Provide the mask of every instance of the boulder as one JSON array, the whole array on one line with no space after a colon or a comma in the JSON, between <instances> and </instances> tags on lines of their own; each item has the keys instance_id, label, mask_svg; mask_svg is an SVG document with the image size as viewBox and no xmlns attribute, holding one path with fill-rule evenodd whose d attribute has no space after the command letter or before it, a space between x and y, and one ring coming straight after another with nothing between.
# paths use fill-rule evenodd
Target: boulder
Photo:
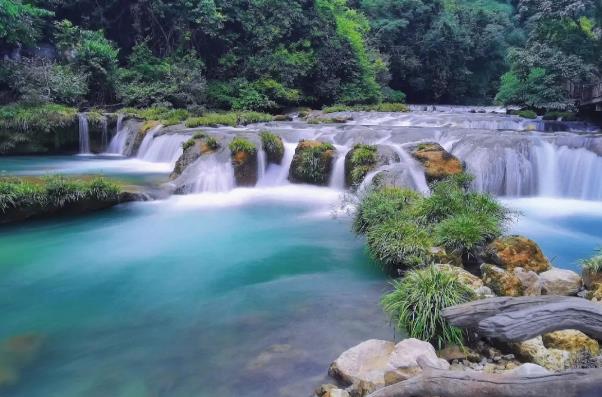
<instances>
[{"instance_id":1,"label":"boulder","mask_svg":"<svg viewBox=\"0 0 602 397\"><path fill-rule=\"evenodd\" d=\"M429 366L438 369L449 369L449 364L446 360L438 358L435 349L430 343L413 338L409 338L398 343L389 358L388 365L388 370L386 376L386 384L392 384L397 382L389 380L396 379L402 381L410 378L423 371L417 363L417 358L421 356L425 359Z\"/></svg>"},{"instance_id":2,"label":"boulder","mask_svg":"<svg viewBox=\"0 0 602 397\"><path fill-rule=\"evenodd\" d=\"M496 266L488 264L483 264L481 267L482 277L484 284L490 288L497 296L523 296L524 289L520 279L513 273L504 270Z\"/></svg>"},{"instance_id":3,"label":"boulder","mask_svg":"<svg viewBox=\"0 0 602 397\"><path fill-rule=\"evenodd\" d=\"M207 136L201 133L197 133L187 142L192 142L194 143L185 145L182 155L178 159L170 176L172 180L180 176L185 169L194 162L202 155L215 152L219 147L217 142L214 137L209 141Z\"/></svg>"},{"instance_id":4,"label":"boulder","mask_svg":"<svg viewBox=\"0 0 602 397\"><path fill-rule=\"evenodd\" d=\"M235 138L230 145L231 157L231 162L234 169L234 175L237 186L255 186L258 179L258 161L257 148L255 144L243 138ZM236 142L243 143L240 145L235 145Z\"/></svg>"},{"instance_id":5,"label":"boulder","mask_svg":"<svg viewBox=\"0 0 602 397\"><path fill-rule=\"evenodd\" d=\"M545 347L541 336L538 337L521 342L513 343L510 345L516 355L526 361L534 363L552 371L561 371L571 367L571 354L567 351L553 348L549 349Z\"/></svg>"},{"instance_id":6,"label":"boulder","mask_svg":"<svg viewBox=\"0 0 602 397\"><path fill-rule=\"evenodd\" d=\"M377 147L373 145L357 144L345 155L345 182L348 187L360 185L367 174L376 168L378 156L377 151Z\"/></svg>"},{"instance_id":7,"label":"boulder","mask_svg":"<svg viewBox=\"0 0 602 397\"><path fill-rule=\"evenodd\" d=\"M536 273L540 273L549 270L551 266L549 262L537 244L533 241L525 237L519 236L506 236L494 240L487 248L487 260L500 267L506 270L511 271L518 267L522 268L526 271L532 271Z\"/></svg>"},{"instance_id":8,"label":"boulder","mask_svg":"<svg viewBox=\"0 0 602 397\"><path fill-rule=\"evenodd\" d=\"M459 159L448 152L440 145L437 143L423 143L414 147L411 153L425 168L425 175L428 182L431 182L443 179L449 176L461 173L464 171L464 165Z\"/></svg>"},{"instance_id":9,"label":"boulder","mask_svg":"<svg viewBox=\"0 0 602 397\"><path fill-rule=\"evenodd\" d=\"M268 131L262 131L260 135L262 143L262 148L266 154L266 159L268 163L281 164L284 154L285 148L281 137L275 134Z\"/></svg>"},{"instance_id":10,"label":"boulder","mask_svg":"<svg viewBox=\"0 0 602 397\"><path fill-rule=\"evenodd\" d=\"M569 296L576 295L582 287L582 281L580 276L576 273L572 271L564 269L554 268L539 274L540 279L542 283L542 289L544 294L551 295L560 295Z\"/></svg>"},{"instance_id":11,"label":"boulder","mask_svg":"<svg viewBox=\"0 0 602 397\"><path fill-rule=\"evenodd\" d=\"M315 392L316 396L321 397L350 397L350 394L345 390L338 388L335 385L327 384L319 387Z\"/></svg>"},{"instance_id":12,"label":"boulder","mask_svg":"<svg viewBox=\"0 0 602 397\"><path fill-rule=\"evenodd\" d=\"M565 350L572 353L585 352L589 353L592 356L596 356L600 354L599 342L589 337L581 331L575 330L561 330L542 335L542 339L545 347L549 349L551 348Z\"/></svg>"},{"instance_id":13,"label":"boulder","mask_svg":"<svg viewBox=\"0 0 602 397\"><path fill-rule=\"evenodd\" d=\"M550 371L539 365L531 363L525 363L516 368L513 369L507 372L508 375L519 376L530 376L547 375L551 373Z\"/></svg>"},{"instance_id":14,"label":"boulder","mask_svg":"<svg viewBox=\"0 0 602 397\"><path fill-rule=\"evenodd\" d=\"M586 288L589 289L595 290L598 286L602 285L602 272L592 272L586 269L583 269L582 273L583 283Z\"/></svg>"},{"instance_id":15,"label":"boulder","mask_svg":"<svg viewBox=\"0 0 602 397\"><path fill-rule=\"evenodd\" d=\"M327 185L329 181L333 166L333 161L335 154L335 147L331 144L318 141L306 140L301 140L297 146L291 165L289 173L289 180L293 183L305 183L317 185Z\"/></svg>"},{"instance_id":16,"label":"boulder","mask_svg":"<svg viewBox=\"0 0 602 397\"><path fill-rule=\"evenodd\" d=\"M453 266L448 264L438 264L434 266L440 271L446 271L451 273L455 275L461 283L465 285L471 289L476 292L479 288L483 287L483 282L480 278L457 266Z\"/></svg>"},{"instance_id":17,"label":"boulder","mask_svg":"<svg viewBox=\"0 0 602 397\"><path fill-rule=\"evenodd\" d=\"M519 279L523 288L523 296L536 296L541 295L541 291L542 287L540 277L533 271L526 271L520 267L516 267L513 271L514 275Z\"/></svg>"},{"instance_id":18,"label":"boulder","mask_svg":"<svg viewBox=\"0 0 602 397\"><path fill-rule=\"evenodd\" d=\"M593 290L591 291L587 294L587 298L595 302L602 302L602 284L597 284L593 286Z\"/></svg>"}]
</instances>

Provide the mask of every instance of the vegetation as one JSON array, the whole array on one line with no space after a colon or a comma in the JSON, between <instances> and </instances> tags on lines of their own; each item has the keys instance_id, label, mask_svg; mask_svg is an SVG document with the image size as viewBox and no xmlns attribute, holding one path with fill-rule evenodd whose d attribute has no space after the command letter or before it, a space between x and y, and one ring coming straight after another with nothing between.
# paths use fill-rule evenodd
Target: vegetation
<instances>
[{"instance_id":1,"label":"vegetation","mask_svg":"<svg viewBox=\"0 0 602 397\"><path fill-rule=\"evenodd\" d=\"M235 137L229 144L229 148L232 153L241 153L239 152L246 153L252 155L256 153L257 151L256 145L247 139L239 137Z\"/></svg>"},{"instance_id":2,"label":"vegetation","mask_svg":"<svg viewBox=\"0 0 602 397\"><path fill-rule=\"evenodd\" d=\"M348 159L346 159L346 170L348 170L348 174L346 176L348 186L356 186L360 184L368 173L376 166L377 160L377 149L375 145L356 144L351 151Z\"/></svg>"},{"instance_id":3,"label":"vegetation","mask_svg":"<svg viewBox=\"0 0 602 397\"><path fill-rule=\"evenodd\" d=\"M543 117L544 120L554 120L571 121L575 121L578 119L575 113L573 112L551 111L546 113L545 113Z\"/></svg>"},{"instance_id":4,"label":"vegetation","mask_svg":"<svg viewBox=\"0 0 602 397\"><path fill-rule=\"evenodd\" d=\"M408 106L403 103L391 103L388 102L384 103L373 104L363 105L357 105L351 106L342 104L338 104L331 106L325 107L321 110L325 113L345 112L352 111L361 111L368 112L372 111L383 112L408 112L409 110Z\"/></svg>"},{"instance_id":5,"label":"vegetation","mask_svg":"<svg viewBox=\"0 0 602 397\"><path fill-rule=\"evenodd\" d=\"M73 179L58 175L54 175L38 179L8 178L0 178L0 212L5 213L14 209L23 211L38 210L50 210L64 208L71 204L86 200L103 201L117 201L121 190L118 185L101 177L95 177L91 179Z\"/></svg>"},{"instance_id":6,"label":"vegetation","mask_svg":"<svg viewBox=\"0 0 602 397\"><path fill-rule=\"evenodd\" d=\"M284 145L281 137L275 134L268 131L262 131L260 134L261 139L263 148L266 152L268 161L272 163L280 164L284 155Z\"/></svg>"},{"instance_id":7,"label":"vegetation","mask_svg":"<svg viewBox=\"0 0 602 397\"><path fill-rule=\"evenodd\" d=\"M332 167L335 148L332 144L316 141L303 141L302 139L297 147L291 166L289 177L290 180L296 183L307 183L319 185L327 185Z\"/></svg>"},{"instance_id":8,"label":"vegetation","mask_svg":"<svg viewBox=\"0 0 602 397\"><path fill-rule=\"evenodd\" d=\"M464 173L442 180L431 185L431 195L424 197L410 190L390 187L373 190L367 193L358 205L353 226L356 233L366 235L368 248L373 257L389 272L394 274L401 270L429 265L432 259L432 248L436 246L444 248L447 253L466 258L472 257L486 245L502 234L511 214L493 198L487 194L471 192L468 188L471 178Z\"/></svg>"},{"instance_id":9,"label":"vegetation","mask_svg":"<svg viewBox=\"0 0 602 397\"><path fill-rule=\"evenodd\" d=\"M214 151L218 149L220 146L219 142L213 137L210 136L206 138L205 143L209 149Z\"/></svg>"},{"instance_id":10,"label":"vegetation","mask_svg":"<svg viewBox=\"0 0 602 397\"><path fill-rule=\"evenodd\" d=\"M194 139L189 139L183 142L182 143L182 149L185 150L194 146L195 144L195 139L193 138Z\"/></svg>"},{"instance_id":11,"label":"vegetation","mask_svg":"<svg viewBox=\"0 0 602 397\"><path fill-rule=\"evenodd\" d=\"M440 349L448 345L463 345L464 333L461 329L448 325L442 317L442 310L448 307L472 300L474 293L451 272L439 270L432 265L424 269L407 272L401 281L393 280L393 291L383 296L381 303L385 311L400 330L406 330L409 336L418 339L428 341Z\"/></svg>"},{"instance_id":12,"label":"vegetation","mask_svg":"<svg viewBox=\"0 0 602 397\"><path fill-rule=\"evenodd\" d=\"M194 139L202 139L207 137L207 134L201 131L197 132L195 132L192 137Z\"/></svg>"},{"instance_id":13,"label":"vegetation","mask_svg":"<svg viewBox=\"0 0 602 397\"><path fill-rule=\"evenodd\" d=\"M585 259L580 262L583 269L584 270L591 274L594 274L602 272L602 249L599 249L595 255L590 258Z\"/></svg>"},{"instance_id":14,"label":"vegetation","mask_svg":"<svg viewBox=\"0 0 602 397\"><path fill-rule=\"evenodd\" d=\"M522 110L517 113L518 115L518 116L529 119L536 119L538 114L531 110Z\"/></svg>"},{"instance_id":15,"label":"vegetation","mask_svg":"<svg viewBox=\"0 0 602 397\"><path fill-rule=\"evenodd\" d=\"M261 122L268 122L272 120L273 116L264 113L254 112L241 112L239 113L231 112L225 113L208 113L200 117L188 118L185 123L186 127L191 128L202 126L211 126L213 127L221 125L230 126L234 127L238 125L243 125Z\"/></svg>"}]
</instances>

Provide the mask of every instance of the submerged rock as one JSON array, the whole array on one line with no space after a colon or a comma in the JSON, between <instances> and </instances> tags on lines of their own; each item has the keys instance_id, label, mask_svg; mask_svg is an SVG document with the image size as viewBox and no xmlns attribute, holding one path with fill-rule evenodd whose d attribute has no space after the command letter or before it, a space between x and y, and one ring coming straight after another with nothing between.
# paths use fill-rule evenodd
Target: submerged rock
<instances>
[{"instance_id":1,"label":"submerged rock","mask_svg":"<svg viewBox=\"0 0 602 397\"><path fill-rule=\"evenodd\" d=\"M305 183L317 185L327 185L333 168L333 161L335 154L335 147L331 144L318 141L306 140L301 140L298 144L291 165L289 173L289 180L293 183Z\"/></svg>"},{"instance_id":2,"label":"submerged rock","mask_svg":"<svg viewBox=\"0 0 602 397\"><path fill-rule=\"evenodd\" d=\"M443 179L449 176L461 173L464 171L464 165L458 158L445 150L442 146L437 143L424 143L416 146L410 153L424 166L426 178L428 182L432 182Z\"/></svg>"},{"instance_id":3,"label":"submerged rock","mask_svg":"<svg viewBox=\"0 0 602 397\"><path fill-rule=\"evenodd\" d=\"M548 295L560 295L569 296L576 295L582 287L582 281L580 276L576 273L572 271L563 269L554 268L545 272L544 272L539 275L542 283L543 292Z\"/></svg>"},{"instance_id":4,"label":"submerged rock","mask_svg":"<svg viewBox=\"0 0 602 397\"><path fill-rule=\"evenodd\" d=\"M501 237L492 242L487 248L487 260L496 265L506 270L511 271L518 267L520 267L527 271L532 271L536 273L540 273L549 270L551 266L549 262L538 245L533 241L525 237L524 236L509 236Z\"/></svg>"}]
</instances>

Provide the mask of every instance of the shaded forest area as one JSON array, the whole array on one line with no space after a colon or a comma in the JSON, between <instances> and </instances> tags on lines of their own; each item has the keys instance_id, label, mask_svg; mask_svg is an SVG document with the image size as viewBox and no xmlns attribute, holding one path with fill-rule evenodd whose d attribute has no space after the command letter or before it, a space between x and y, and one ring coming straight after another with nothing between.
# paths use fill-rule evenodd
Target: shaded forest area
<instances>
[{"instance_id":1,"label":"shaded forest area","mask_svg":"<svg viewBox=\"0 0 602 397\"><path fill-rule=\"evenodd\" d=\"M597 81L602 65L602 0L160 0L0 0L0 102L56 103L83 108L95 106L167 106L201 111L208 108L273 112L285 107L392 102L516 105L536 110L570 110L574 108L566 83L585 84Z\"/></svg>"}]
</instances>

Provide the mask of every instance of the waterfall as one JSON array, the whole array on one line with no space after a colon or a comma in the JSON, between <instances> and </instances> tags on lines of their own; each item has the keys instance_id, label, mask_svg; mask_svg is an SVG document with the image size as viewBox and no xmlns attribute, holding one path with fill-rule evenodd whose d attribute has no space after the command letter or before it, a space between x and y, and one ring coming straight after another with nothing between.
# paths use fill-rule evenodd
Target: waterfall
<instances>
[{"instance_id":1,"label":"waterfall","mask_svg":"<svg viewBox=\"0 0 602 397\"><path fill-rule=\"evenodd\" d=\"M89 127L87 115L84 113L78 113L79 127L79 154L90 154L89 130Z\"/></svg>"},{"instance_id":2,"label":"waterfall","mask_svg":"<svg viewBox=\"0 0 602 397\"><path fill-rule=\"evenodd\" d=\"M154 139L154 137L155 133L159 131L163 126L160 124L146 132L138 150L138 155L140 158L140 154L147 153L151 146Z\"/></svg>"},{"instance_id":3,"label":"waterfall","mask_svg":"<svg viewBox=\"0 0 602 397\"><path fill-rule=\"evenodd\" d=\"M215 154L210 156L202 157L195 162L193 173L196 177L192 184L192 193L199 193L210 192L213 193L226 192L235 188L235 183L234 170L230 161L221 161Z\"/></svg>"},{"instance_id":4,"label":"waterfall","mask_svg":"<svg viewBox=\"0 0 602 397\"><path fill-rule=\"evenodd\" d=\"M338 156L334 164L332 174L329 182L329 186L334 189L343 190L345 189L345 158L347 154L351 149L350 146L336 145L335 144L336 152Z\"/></svg>"},{"instance_id":5,"label":"waterfall","mask_svg":"<svg viewBox=\"0 0 602 397\"><path fill-rule=\"evenodd\" d=\"M257 185L260 186L277 186L287 184L289 172L297 144L298 143L290 143L283 140L284 149L284 153L281 164L269 164L263 177L259 178Z\"/></svg>"},{"instance_id":6,"label":"waterfall","mask_svg":"<svg viewBox=\"0 0 602 397\"><path fill-rule=\"evenodd\" d=\"M421 166L405 149L398 145L392 145L392 147L399 156L401 162L405 164L414 185L417 191L424 193L429 192L429 189L424 172Z\"/></svg>"},{"instance_id":7,"label":"waterfall","mask_svg":"<svg viewBox=\"0 0 602 397\"><path fill-rule=\"evenodd\" d=\"M119 113L116 126L116 132L111 140L107 149L107 153L111 153L116 154L125 155L129 139L131 134L131 130L126 126L125 127L123 122L124 118L124 115Z\"/></svg>"},{"instance_id":8,"label":"waterfall","mask_svg":"<svg viewBox=\"0 0 602 397\"><path fill-rule=\"evenodd\" d=\"M182 154L182 143L190 138L190 136L181 134L166 134L153 137L156 132L152 132L148 142L145 142L144 147L141 145L137 155L139 159L151 162L175 163Z\"/></svg>"},{"instance_id":9,"label":"waterfall","mask_svg":"<svg viewBox=\"0 0 602 397\"><path fill-rule=\"evenodd\" d=\"M257 167L258 165L257 180L259 181L263 179L264 179L266 172L267 165L266 154L264 150L262 144L257 153Z\"/></svg>"},{"instance_id":10,"label":"waterfall","mask_svg":"<svg viewBox=\"0 0 602 397\"><path fill-rule=\"evenodd\" d=\"M101 147L105 150L106 150L108 143L108 120L106 116L101 117L101 128L102 132L101 139Z\"/></svg>"}]
</instances>

